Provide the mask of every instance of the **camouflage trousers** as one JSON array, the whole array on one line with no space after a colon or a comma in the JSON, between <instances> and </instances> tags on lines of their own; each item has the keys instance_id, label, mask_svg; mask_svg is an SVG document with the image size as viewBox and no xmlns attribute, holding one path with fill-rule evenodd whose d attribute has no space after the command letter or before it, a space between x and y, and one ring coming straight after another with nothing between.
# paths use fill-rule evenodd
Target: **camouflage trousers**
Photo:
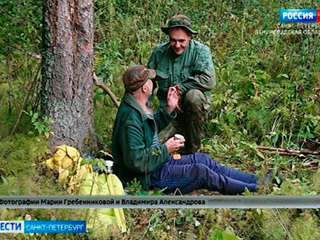
<instances>
[{"instance_id":1,"label":"camouflage trousers","mask_svg":"<svg viewBox=\"0 0 320 240\"><path fill-rule=\"evenodd\" d=\"M193 153L197 152L200 147L201 143L201 134L204 123L208 118L212 110L211 100L201 91L196 89L192 89L187 92L182 100L181 106L183 113L177 115L177 117L164 129L160 132L159 137L161 142L164 142L175 134L177 133L182 134L185 138L185 147L186 153Z\"/></svg>"}]
</instances>

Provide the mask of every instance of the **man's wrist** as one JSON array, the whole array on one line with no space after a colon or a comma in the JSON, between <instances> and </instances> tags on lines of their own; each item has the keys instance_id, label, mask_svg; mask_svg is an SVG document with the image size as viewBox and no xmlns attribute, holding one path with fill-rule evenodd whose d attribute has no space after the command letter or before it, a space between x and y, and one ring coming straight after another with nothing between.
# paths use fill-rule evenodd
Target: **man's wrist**
<instances>
[{"instance_id":1,"label":"man's wrist","mask_svg":"<svg viewBox=\"0 0 320 240\"><path fill-rule=\"evenodd\" d=\"M166 106L164 106L160 108L160 112L161 110L166 118L167 117L171 119L174 119L177 115L176 111L175 110L174 108L170 113L168 110Z\"/></svg>"},{"instance_id":2,"label":"man's wrist","mask_svg":"<svg viewBox=\"0 0 320 240\"><path fill-rule=\"evenodd\" d=\"M174 111L174 108L171 107L167 105L166 107L166 111L170 114Z\"/></svg>"}]
</instances>

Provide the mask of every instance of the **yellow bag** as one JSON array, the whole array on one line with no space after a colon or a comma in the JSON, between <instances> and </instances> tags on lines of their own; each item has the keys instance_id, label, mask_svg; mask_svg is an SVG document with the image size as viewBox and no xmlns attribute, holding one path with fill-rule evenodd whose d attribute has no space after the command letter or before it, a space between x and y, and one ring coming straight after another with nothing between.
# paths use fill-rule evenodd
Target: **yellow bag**
<instances>
[{"instance_id":1,"label":"yellow bag","mask_svg":"<svg viewBox=\"0 0 320 240\"><path fill-rule=\"evenodd\" d=\"M92 171L92 165L81 165L82 158L80 156L79 152L75 148L65 145L57 146L54 156L44 162L44 163L52 169L56 170L59 174L58 181L67 180L70 178L67 189L68 193L72 195L76 194L81 195L125 195L124 190L121 182L115 174L99 174ZM102 208L98 209L88 209L86 212L87 228L93 228L95 233L104 232L107 230L106 225L116 224L117 226L122 232L126 232L126 224L123 209L117 208ZM75 172L75 175L70 174Z\"/></svg>"},{"instance_id":2,"label":"yellow bag","mask_svg":"<svg viewBox=\"0 0 320 240\"><path fill-rule=\"evenodd\" d=\"M124 192L121 181L113 174L100 174L93 172L87 175L78 192L79 195L124 195ZM105 228L102 228L106 225L112 224L116 224L121 230L121 232L126 232L126 226L124 214L123 209L117 208L101 208L97 209L88 209L86 214L87 224L87 228L93 228L97 231L105 231Z\"/></svg>"}]
</instances>

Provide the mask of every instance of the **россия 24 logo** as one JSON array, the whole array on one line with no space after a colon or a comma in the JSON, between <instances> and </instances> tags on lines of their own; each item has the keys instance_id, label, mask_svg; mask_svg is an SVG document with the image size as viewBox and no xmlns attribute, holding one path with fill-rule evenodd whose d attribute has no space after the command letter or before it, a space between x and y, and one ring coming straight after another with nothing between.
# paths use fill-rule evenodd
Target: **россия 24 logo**
<instances>
[{"instance_id":1,"label":"\u0440\u043e\u0441\u0441\u0438\u044f 24 logo","mask_svg":"<svg viewBox=\"0 0 320 240\"><path fill-rule=\"evenodd\" d=\"M280 9L280 22L290 22L305 23L309 23L320 22L320 9Z\"/></svg>"}]
</instances>

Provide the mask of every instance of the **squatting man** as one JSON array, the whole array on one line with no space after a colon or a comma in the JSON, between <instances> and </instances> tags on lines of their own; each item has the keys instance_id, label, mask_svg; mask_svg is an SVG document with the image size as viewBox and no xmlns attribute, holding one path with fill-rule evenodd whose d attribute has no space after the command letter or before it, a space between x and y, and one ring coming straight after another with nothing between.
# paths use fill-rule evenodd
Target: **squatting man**
<instances>
[{"instance_id":1,"label":"squatting man","mask_svg":"<svg viewBox=\"0 0 320 240\"><path fill-rule=\"evenodd\" d=\"M200 147L202 127L210 114L212 110L211 96L210 92L215 85L215 74L211 54L209 47L199 42L192 39L192 36L199 33L191 28L191 21L186 15L175 15L169 21L167 26L160 28L168 36L169 41L158 45L153 51L148 63L148 68L155 69L157 74L153 80L154 84L154 88L157 88L157 96L161 107L165 107L166 101L167 93L171 86L175 86L181 93L181 99L176 110L177 116L159 135L161 143L178 132L186 138L184 151L187 153L196 153Z\"/></svg>"}]
</instances>

